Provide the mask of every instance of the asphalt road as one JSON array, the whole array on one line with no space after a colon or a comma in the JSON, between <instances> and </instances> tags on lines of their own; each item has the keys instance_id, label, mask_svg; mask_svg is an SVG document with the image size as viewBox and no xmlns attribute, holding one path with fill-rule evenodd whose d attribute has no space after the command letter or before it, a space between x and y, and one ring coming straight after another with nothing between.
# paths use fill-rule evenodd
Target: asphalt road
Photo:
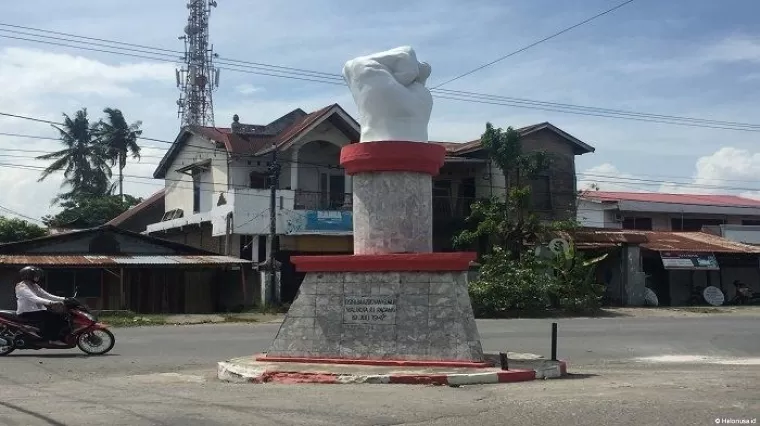
<instances>
[{"instance_id":1,"label":"asphalt road","mask_svg":"<svg viewBox=\"0 0 760 426\"><path fill-rule=\"evenodd\" d=\"M592 424L664 424L683 425L715 424L714 418L741 419L760 418L760 365L716 365L684 361L673 363L640 363L634 358L665 355L704 355L742 361L760 359L760 317L710 316L695 318L620 318L559 320L559 355L571 361L571 372L582 374L573 379L490 386L451 388L375 385L351 386L233 385L214 381L215 362L265 350L277 330L279 324L233 324L116 329L117 345L110 356L85 358L75 351L19 352L0 360L0 425L328 425L458 425L465 421L481 425L526 424L557 425ZM549 354L551 320L479 321L484 350Z\"/></svg>"}]
</instances>

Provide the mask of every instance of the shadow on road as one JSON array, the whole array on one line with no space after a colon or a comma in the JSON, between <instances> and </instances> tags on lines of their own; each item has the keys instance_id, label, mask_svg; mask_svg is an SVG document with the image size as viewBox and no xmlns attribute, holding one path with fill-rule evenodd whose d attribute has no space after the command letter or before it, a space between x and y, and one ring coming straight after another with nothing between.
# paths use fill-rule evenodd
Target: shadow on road
<instances>
[{"instance_id":1,"label":"shadow on road","mask_svg":"<svg viewBox=\"0 0 760 426\"><path fill-rule=\"evenodd\" d=\"M574 379L585 379L589 378L598 377L600 376L597 374L588 374L568 373L567 375L562 377L563 380Z\"/></svg>"},{"instance_id":2,"label":"shadow on road","mask_svg":"<svg viewBox=\"0 0 760 426\"><path fill-rule=\"evenodd\" d=\"M57 353L53 354L37 353L13 353L15 354L8 355L7 358L45 358L54 359L77 358L104 357L120 356L117 354L93 355L89 355L82 353Z\"/></svg>"},{"instance_id":3,"label":"shadow on road","mask_svg":"<svg viewBox=\"0 0 760 426\"><path fill-rule=\"evenodd\" d=\"M0 401L0 406L3 406L15 411L22 413L46 422L50 425L55 426L66 426L65 424L54 420L51 418L30 410L28 410L10 403L6 402Z\"/></svg>"}]
</instances>

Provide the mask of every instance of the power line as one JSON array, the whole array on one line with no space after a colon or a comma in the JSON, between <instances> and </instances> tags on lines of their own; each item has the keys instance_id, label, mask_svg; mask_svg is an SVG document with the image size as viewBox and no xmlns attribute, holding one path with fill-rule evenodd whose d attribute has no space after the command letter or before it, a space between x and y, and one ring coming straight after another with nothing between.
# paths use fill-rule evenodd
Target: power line
<instances>
[{"instance_id":1,"label":"power line","mask_svg":"<svg viewBox=\"0 0 760 426\"><path fill-rule=\"evenodd\" d=\"M545 42L574 29L623 7L624 6L633 2L635 0L628 0L612 8L595 15L574 25L561 30L551 35L530 44L526 46L478 67L472 70L448 80L434 87L435 88L439 88L444 85L448 84L490 66Z\"/></svg>"},{"instance_id":2,"label":"power line","mask_svg":"<svg viewBox=\"0 0 760 426\"><path fill-rule=\"evenodd\" d=\"M434 96L444 99L475 103L533 109L562 113L620 119L633 120L666 124L727 130L753 131L760 130L760 124L756 124L647 113L542 101L493 95L475 92L459 91L432 88ZM297 80L337 85L344 85L342 77L338 74L231 59L217 61L235 68L222 68L232 71ZM167 59L166 49L157 48L103 39L98 39L57 32L53 32L71 37L100 40L108 43L139 47L143 49L155 49L161 52L140 52L162 57L138 55L117 51L102 51L111 54L131 56L152 60L175 63L177 59ZM46 44L60 45L84 50L101 51L103 50L79 45L63 44L49 41L7 36L0 36ZM127 48L115 46L108 46L109 48L123 50ZM79 43L84 43L77 40L62 39ZM37 37L52 38L49 36L33 35ZM33 29L42 32L50 32L47 30ZM0 26L10 26L1 23Z\"/></svg>"},{"instance_id":3,"label":"power line","mask_svg":"<svg viewBox=\"0 0 760 426\"><path fill-rule=\"evenodd\" d=\"M30 217L9 208L0 205L0 210L5 211L21 218L27 219L38 223L44 224L41 220Z\"/></svg>"},{"instance_id":4,"label":"power line","mask_svg":"<svg viewBox=\"0 0 760 426\"><path fill-rule=\"evenodd\" d=\"M741 191L760 191L760 187L744 187L720 185L714 185L683 182L664 180L624 177L603 174L585 173L582 172L577 174L592 178L586 180L592 180L595 182L621 184L627 183L645 186L662 185L674 185L702 189ZM208 182L202 181L199 183L203 184L226 187L230 189L252 189L246 185L234 184L229 184L226 182ZM29 170L42 171L46 167L39 166L15 164L11 163L0 163L0 167L28 169ZM155 184L162 185L166 181L172 182L189 183L185 180L169 178L165 178ZM125 178L154 180L152 177L124 174ZM507 188L496 185L487 185L494 189L505 189ZM254 196L269 197L269 194L250 194ZM315 163L311 163L312 165L328 167L329 165ZM560 192L555 191L551 193L561 195Z\"/></svg>"},{"instance_id":5,"label":"power line","mask_svg":"<svg viewBox=\"0 0 760 426\"><path fill-rule=\"evenodd\" d=\"M328 168L341 168L341 166L322 163L317 163L305 161L296 161L285 159L280 159L279 161L286 163ZM637 181L642 179L634 177L623 177L612 175L598 174L586 172L576 172L577 176L585 176L631 180ZM10 148L3 151L15 152L49 154L51 151ZM676 179L690 179L693 177L687 176L642 174L641 176L658 177ZM8 134L13 136L36 139L51 140L59 140L54 138L38 137L39 136L20 134ZM730 179L710 179L716 181L754 183L756 180ZM37 159L37 157L29 156L21 156L6 154L0 154L0 157L20 158L29 159ZM214 148L188 144L186 146L200 149L193 153L201 153L206 149L217 150ZM668 183L682 185L688 185L691 183L685 182L674 182L659 180L655 180L654 182ZM161 156L141 155L141 158L148 158L161 159L165 157ZM29 118L31 117L16 116L18 117L42 121L48 120ZM138 164L158 166L154 163L145 163L141 162ZM255 156L255 158L266 160L264 156ZM234 167L248 168L248 166L240 165L242 166L229 166ZM171 143L173 142L151 139L160 142ZM160 147L147 147L149 148L160 149ZM244 153L243 158L247 157ZM0 112L0 115L6 114Z\"/></svg>"}]
</instances>

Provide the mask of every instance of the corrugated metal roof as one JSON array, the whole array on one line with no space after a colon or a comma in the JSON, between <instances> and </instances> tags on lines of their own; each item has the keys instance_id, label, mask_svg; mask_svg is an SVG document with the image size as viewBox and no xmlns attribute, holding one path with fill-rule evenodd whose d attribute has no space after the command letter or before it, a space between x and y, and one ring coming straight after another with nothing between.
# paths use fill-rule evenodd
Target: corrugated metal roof
<instances>
[{"instance_id":1,"label":"corrugated metal roof","mask_svg":"<svg viewBox=\"0 0 760 426\"><path fill-rule=\"evenodd\" d=\"M636 231L639 232L644 232L647 237L648 242L642 245L644 248L655 251L707 252L720 253L735 253L760 254L760 247L744 244L706 233L700 232L669 232L647 231Z\"/></svg>"},{"instance_id":2,"label":"corrugated metal roof","mask_svg":"<svg viewBox=\"0 0 760 426\"><path fill-rule=\"evenodd\" d=\"M607 244L611 246L621 243L637 244L646 249L658 251L703 252L760 254L760 247L744 244L711 234L702 232L647 231L643 230L617 230L601 229L599 230L586 230L573 234L578 245L583 248L597 244Z\"/></svg>"},{"instance_id":3,"label":"corrugated metal roof","mask_svg":"<svg viewBox=\"0 0 760 426\"><path fill-rule=\"evenodd\" d=\"M235 265L251 263L251 261L227 256L207 255L176 255L168 256L146 255L131 256L79 255L0 255L0 265L74 266L139 266L143 265L164 266L184 266Z\"/></svg>"}]
</instances>

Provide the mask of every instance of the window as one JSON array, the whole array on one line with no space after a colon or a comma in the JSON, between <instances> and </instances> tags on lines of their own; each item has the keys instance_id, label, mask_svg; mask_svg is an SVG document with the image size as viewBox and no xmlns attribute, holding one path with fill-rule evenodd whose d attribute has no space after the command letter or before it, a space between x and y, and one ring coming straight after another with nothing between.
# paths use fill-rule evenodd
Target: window
<instances>
[{"instance_id":1,"label":"window","mask_svg":"<svg viewBox=\"0 0 760 426\"><path fill-rule=\"evenodd\" d=\"M671 218L671 230L674 231L697 232L701 231L704 226L716 226L726 223L720 219L693 219L675 218Z\"/></svg>"},{"instance_id":2,"label":"window","mask_svg":"<svg viewBox=\"0 0 760 426\"><path fill-rule=\"evenodd\" d=\"M552 210L552 198L550 180L549 176L543 175L545 176L538 176L530 181L531 201L532 208L538 211L548 211Z\"/></svg>"},{"instance_id":3,"label":"window","mask_svg":"<svg viewBox=\"0 0 760 426\"><path fill-rule=\"evenodd\" d=\"M748 219L746 220L742 220L742 225L747 226L760 226L760 220L754 220Z\"/></svg>"},{"instance_id":4,"label":"window","mask_svg":"<svg viewBox=\"0 0 760 426\"><path fill-rule=\"evenodd\" d=\"M624 217L622 224L622 228L630 230L652 230L652 219L643 217Z\"/></svg>"},{"instance_id":5,"label":"window","mask_svg":"<svg viewBox=\"0 0 760 426\"><path fill-rule=\"evenodd\" d=\"M200 212L201 196L201 188L200 173L194 172L192 176L193 182L193 212L196 213Z\"/></svg>"},{"instance_id":6,"label":"window","mask_svg":"<svg viewBox=\"0 0 760 426\"><path fill-rule=\"evenodd\" d=\"M250 188L259 189L269 189L271 184L271 180L267 174L259 171L255 171L250 173Z\"/></svg>"}]
</instances>

